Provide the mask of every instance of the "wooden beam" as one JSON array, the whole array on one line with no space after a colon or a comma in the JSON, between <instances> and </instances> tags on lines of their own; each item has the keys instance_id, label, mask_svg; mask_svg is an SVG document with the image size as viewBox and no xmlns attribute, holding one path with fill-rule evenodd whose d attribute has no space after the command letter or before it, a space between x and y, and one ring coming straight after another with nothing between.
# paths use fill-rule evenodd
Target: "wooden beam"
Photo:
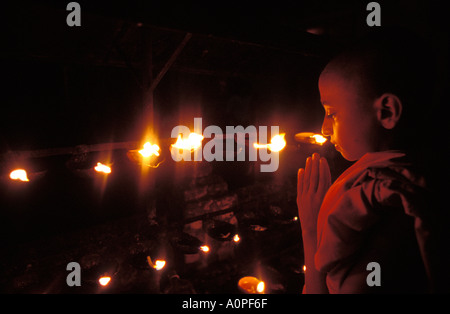
<instances>
[{"instance_id":1,"label":"wooden beam","mask_svg":"<svg viewBox=\"0 0 450 314\"><path fill-rule=\"evenodd\" d=\"M171 56L161 70L153 81L150 87L150 91L153 92L159 83L166 73L170 68L177 58L178 56L191 38L192 37L192 33L187 33L181 42L175 50Z\"/></svg>"},{"instance_id":2,"label":"wooden beam","mask_svg":"<svg viewBox=\"0 0 450 314\"><path fill-rule=\"evenodd\" d=\"M79 153L86 153L103 151L120 150L126 150L135 149L139 143L134 141L132 142L102 143L98 144L86 145L80 145L73 147L52 148L48 149L29 150L17 151L11 151L0 155L0 161L22 160L26 159L47 157L61 155L69 155Z\"/></svg>"}]
</instances>

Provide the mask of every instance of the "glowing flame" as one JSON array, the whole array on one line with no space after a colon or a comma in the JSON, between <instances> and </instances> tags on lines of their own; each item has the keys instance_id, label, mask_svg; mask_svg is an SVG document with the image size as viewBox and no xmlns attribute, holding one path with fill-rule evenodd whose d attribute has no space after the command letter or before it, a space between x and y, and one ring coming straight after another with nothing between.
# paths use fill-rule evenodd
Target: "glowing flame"
<instances>
[{"instance_id":1,"label":"glowing flame","mask_svg":"<svg viewBox=\"0 0 450 314\"><path fill-rule=\"evenodd\" d=\"M163 269L166 263L166 261L162 260L156 260L155 263L154 267L156 270L160 270Z\"/></svg>"},{"instance_id":2,"label":"glowing flame","mask_svg":"<svg viewBox=\"0 0 450 314\"><path fill-rule=\"evenodd\" d=\"M244 292L252 294L259 293L263 293L265 290L265 285L264 281L262 281L252 276L246 276L248 277L244 277L239 280L238 285Z\"/></svg>"},{"instance_id":3,"label":"glowing flame","mask_svg":"<svg viewBox=\"0 0 450 314\"><path fill-rule=\"evenodd\" d=\"M319 134L315 134L310 137L312 138L315 140L315 144L319 144L320 145L324 144L327 140L328 139L323 136Z\"/></svg>"},{"instance_id":4,"label":"glowing flame","mask_svg":"<svg viewBox=\"0 0 450 314\"><path fill-rule=\"evenodd\" d=\"M306 272L307 267L305 266L307 265L303 265L303 272Z\"/></svg>"},{"instance_id":5,"label":"glowing flame","mask_svg":"<svg viewBox=\"0 0 450 314\"><path fill-rule=\"evenodd\" d=\"M272 151L274 152L278 152L282 150L286 145L285 137L285 133L283 133L281 134L276 135L271 139L271 143L267 144L262 144L254 143L254 147L257 148L268 148Z\"/></svg>"},{"instance_id":6,"label":"glowing flame","mask_svg":"<svg viewBox=\"0 0 450 314\"><path fill-rule=\"evenodd\" d=\"M111 173L111 169L110 167L103 164L99 162L97 162L97 166L94 167L95 171L107 174Z\"/></svg>"},{"instance_id":7,"label":"glowing flame","mask_svg":"<svg viewBox=\"0 0 450 314\"><path fill-rule=\"evenodd\" d=\"M27 172L23 169L15 169L17 170L13 170L10 174L10 179L15 180L19 180L24 182L28 182L29 180L27 176Z\"/></svg>"},{"instance_id":8,"label":"glowing flame","mask_svg":"<svg viewBox=\"0 0 450 314\"><path fill-rule=\"evenodd\" d=\"M172 144L173 147L180 149L187 149L193 151L197 149L202 146L202 140L205 138L201 135L196 133L190 133L187 139L182 139L181 134L179 135L175 144Z\"/></svg>"},{"instance_id":9,"label":"glowing flame","mask_svg":"<svg viewBox=\"0 0 450 314\"><path fill-rule=\"evenodd\" d=\"M166 264L166 261L164 260L155 260L154 264L149 256L147 256L147 260L149 265L156 270L160 270L164 268Z\"/></svg>"},{"instance_id":10,"label":"glowing flame","mask_svg":"<svg viewBox=\"0 0 450 314\"><path fill-rule=\"evenodd\" d=\"M233 241L237 243L238 242L240 241L240 238L238 234L235 234L233 238Z\"/></svg>"},{"instance_id":11,"label":"glowing flame","mask_svg":"<svg viewBox=\"0 0 450 314\"><path fill-rule=\"evenodd\" d=\"M312 144L319 145L323 145L328 139L320 134L318 134L311 132L303 132L295 134L295 140L302 143Z\"/></svg>"},{"instance_id":12,"label":"glowing flame","mask_svg":"<svg viewBox=\"0 0 450 314\"><path fill-rule=\"evenodd\" d=\"M200 250L204 252L204 253L208 253L210 250L209 246L205 245L201 245L203 246L200 246Z\"/></svg>"},{"instance_id":13,"label":"glowing flame","mask_svg":"<svg viewBox=\"0 0 450 314\"><path fill-rule=\"evenodd\" d=\"M106 286L110 283L111 279L111 277L107 276L102 276L104 277L100 277L98 281L100 285L105 286Z\"/></svg>"},{"instance_id":14,"label":"glowing flame","mask_svg":"<svg viewBox=\"0 0 450 314\"><path fill-rule=\"evenodd\" d=\"M256 291L259 293L263 293L265 289L265 285L264 281L260 281L257 285Z\"/></svg>"},{"instance_id":15,"label":"glowing flame","mask_svg":"<svg viewBox=\"0 0 450 314\"><path fill-rule=\"evenodd\" d=\"M146 142L143 146L143 149L139 150L139 152L143 157L147 158L153 155L158 156L160 155L159 150L160 152L160 147L156 144L151 144L150 142Z\"/></svg>"}]
</instances>

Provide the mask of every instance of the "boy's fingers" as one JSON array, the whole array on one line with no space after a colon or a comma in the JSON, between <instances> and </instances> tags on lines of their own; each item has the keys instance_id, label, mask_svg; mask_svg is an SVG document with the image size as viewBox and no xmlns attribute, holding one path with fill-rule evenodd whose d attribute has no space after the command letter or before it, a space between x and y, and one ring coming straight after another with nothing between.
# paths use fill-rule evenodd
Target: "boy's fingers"
<instances>
[{"instance_id":1,"label":"boy's fingers","mask_svg":"<svg viewBox=\"0 0 450 314\"><path fill-rule=\"evenodd\" d=\"M303 179L302 193L307 193L309 188L310 181L311 167L311 157L308 157L306 161L305 170L304 176Z\"/></svg>"},{"instance_id":2,"label":"boy's fingers","mask_svg":"<svg viewBox=\"0 0 450 314\"><path fill-rule=\"evenodd\" d=\"M327 187L331 186L331 174L329 166L327 161L324 157L323 165L324 163L324 169L326 176L326 180L325 180Z\"/></svg>"},{"instance_id":3,"label":"boy's fingers","mask_svg":"<svg viewBox=\"0 0 450 314\"><path fill-rule=\"evenodd\" d=\"M297 192L297 197L300 197L303 191L303 179L305 170L302 168L300 168L298 172Z\"/></svg>"},{"instance_id":4,"label":"boy's fingers","mask_svg":"<svg viewBox=\"0 0 450 314\"><path fill-rule=\"evenodd\" d=\"M311 163L310 182L309 189L310 191L315 193L317 191L317 187L319 182L319 161L320 157L318 153L314 153L312 156Z\"/></svg>"},{"instance_id":5,"label":"boy's fingers","mask_svg":"<svg viewBox=\"0 0 450 314\"><path fill-rule=\"evenodd\" d=\"M320 177L320 181L318 187L318 192L322 193L324 194L328 189L331 184L331 176L328 164L326 159L322 157L321 159L320 157L319 167Z\"/></svg>"}]
</instances>

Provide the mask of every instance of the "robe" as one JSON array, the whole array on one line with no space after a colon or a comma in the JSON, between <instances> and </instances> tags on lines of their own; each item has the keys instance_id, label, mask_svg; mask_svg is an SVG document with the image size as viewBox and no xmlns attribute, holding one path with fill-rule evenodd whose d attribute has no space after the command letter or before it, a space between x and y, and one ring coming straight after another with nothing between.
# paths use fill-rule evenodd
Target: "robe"
<instances>
[{"instance_id":1,"label":"robe","mask_svg":"<svg viewBox=\"0 0 450 314\"><path fill-rule=\"evenodd\" d=\"M413 166L404 153L399 151L387 151L366 154L338 177L326 194L319 212L317 227L317 250L315 256L315 267L320 271L326 273L326 283L330 293L422 293L430 291L434 274L433 265L438 259L432 255L438 250L433 241L432 193L427 189L425 179L414 172ZM380 264L380 286L370 286L367 282L367 278L370 273L367 266L371 261Z\"/></svg>"}]
</instances>

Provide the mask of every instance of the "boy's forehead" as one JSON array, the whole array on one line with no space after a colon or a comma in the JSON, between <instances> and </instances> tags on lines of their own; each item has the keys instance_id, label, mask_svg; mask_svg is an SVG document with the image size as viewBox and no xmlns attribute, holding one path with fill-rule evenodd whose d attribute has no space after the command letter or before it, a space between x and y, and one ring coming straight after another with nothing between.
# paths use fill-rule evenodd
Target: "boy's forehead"
<instances>
[{"instance_id":1,"label":"boy's forehead","mask_svg":"<svg viewBox=\"0 0 450 314\"><path fill-rule=\"evenodd\" d=\"M319 88L320 92L335 92L339 93L349 89L354 85L352 80L346 77L338 72L334 71L325 71L320 74L319 80Z\"/></svg>"},{"instance_id":2,"label":"boy's forehead","mask_svg":"<svg viewBox=\"0 0 450 314\"><path fill-rule=\"evenodd\" d=\"M325 67L320 76L321 79L326 79L336 81L343 82L352 80L359 71L358 70L356 64L353 64L345 62L340 62L337 60L332 61Z\"/></svg>"},{"instance_id":3,"label":"boy's forehead","mask_svg":"<svg viewBox=\"0 0 450 314\"><path fill-rule=\"evenodd\" d=\"M333 71L323 71L319 78L319 90L320 94L321 102L324 107L327 106L350 106L354 105L353 103L357 101L359 93L358 86L359 84L354 80L347 78L339 72Z\"/></svg>"},{"instance_id":4,"label":"boy's forehead","mask_svg":"<svg viewBox=\"0 0 450 314\"><path fill-rule=\"evenodd\" d=\"M329 62L321 73L320 78L330 80L335 83L346 84L350 84L361 79L361 75L367 72L367 65L365 61L360 57L352 57L347 58L342 56L334 59Z\"/></svg>"}]
</instances>

